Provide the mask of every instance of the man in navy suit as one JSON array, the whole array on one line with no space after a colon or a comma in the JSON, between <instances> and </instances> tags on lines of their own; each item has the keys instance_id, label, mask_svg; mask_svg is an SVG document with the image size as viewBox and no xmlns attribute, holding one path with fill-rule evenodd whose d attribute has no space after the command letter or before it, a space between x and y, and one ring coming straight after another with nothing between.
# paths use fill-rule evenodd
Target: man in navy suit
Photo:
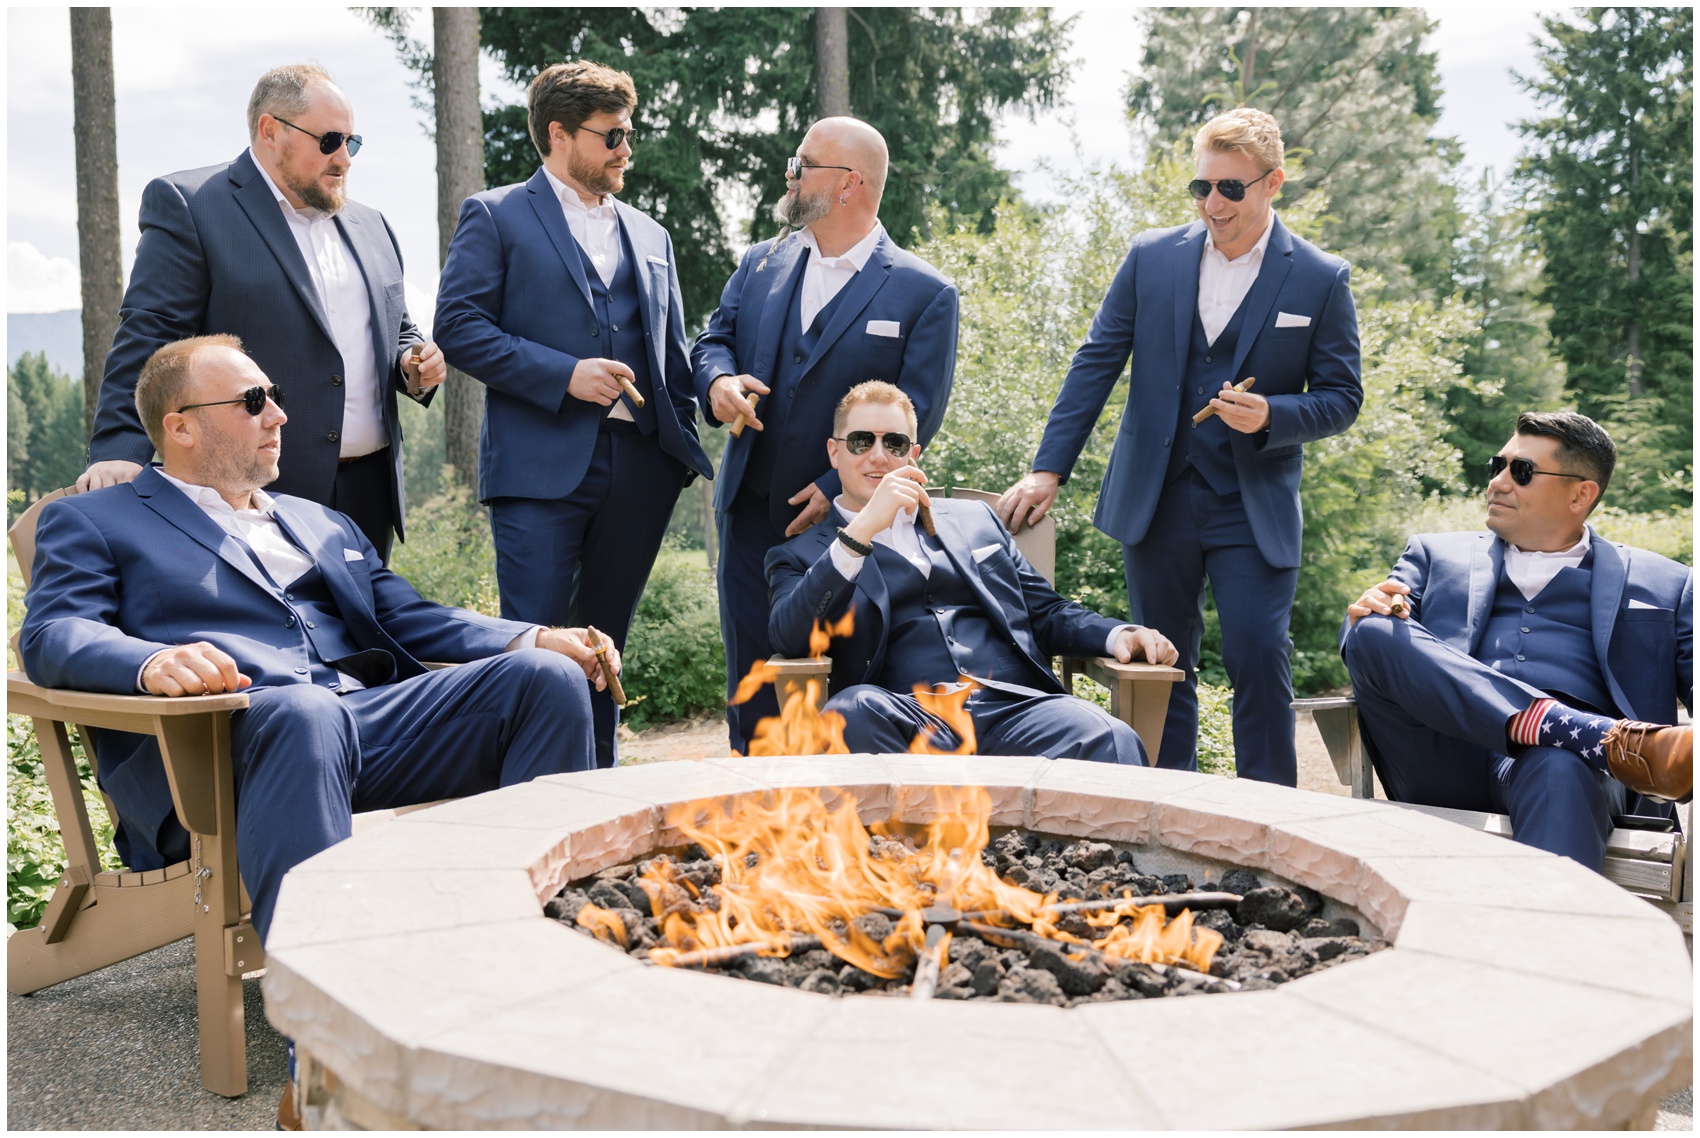
<instances>
[{"instance_id":1,"label":"man in navy suit","mask_svg":"<svg viewBox=\"0 0 1700 1138\"><path fill-rule=\"evenodd\" d=\"M1495 459L1487 494L1487 532L1414 536L1391 576L1348 607L1341 643L1357 699L1364 738L1384 786L1393 800L1510 814L1515 839L1601 869L1613 815L1641 812L1625 793L1680 800L1692 793L1692 726L1672 726L1678 700L1693 710L1692 570L1657 554L1602 539L1585 521L1604 493L1616 461L1615 445L1595 422L1577 413L1523 413L1513 436Z\"/></svg>"},{"instance_id":2,"label":"man in navy suit","mask_svg":"<svg viewBox=\"0 0 1700 1138\"><path fill-rule=\"evenodd\" d=\"M1130 391L1095 512L1095 526L1123 543L1131 619L1160 629L1179 646L1187 677L1170 698L1160 765L1196 769L1196 674L1203 628L1203 587L1208 577L1219 617L1224 664L1232 684L1236 760L1239 776L1295 786L1296 768L1288 628L1301 558L1302 518L1299 493L1303 444L1343 432L1354 421L1362 398L1356 319L1347 264L1289 233L1271 208L1284 179L1280 127L1264 112L1241 107L1210 120L1194 139L1197 178L1189 184L1200 218L1188 226L1143 232L1136 238L1063 382L1030 473L1006 492L997 508L1011 529L1044 516L1073 467L1131 353ZM1253 378L1256 390L1233 390Z\"/></svg>"},{"instance_id":3,"label":"man in navy suit","mask_svg":"<svg viewBox=\"0 0 1700 1138\"><path fill-rule=\"evenodd\" d=\"M1146 765L1145 750L1133 729L1092 704L1068 694L1050 668L1052 655L1111 656L1170 664L1177 651L1159 632L1109 620L1061 598L1018 552L1011 536L984 504L929 499L914 440L918 424L913 405L899 388L876 380L856 386L840 402L826 450L843 487L826 519L768 554L773 604L769 634L784 655L807 655L815 626L850 627L828 644L833 666L826 709L845 717L844 741L852 752L903 753L922 731L935 749L983 754L1032 755ZM973 735L941 712L954 698L966 707ZM929 535L915 521L919 507L928 507L938 533Z\"/></svg>"},{"instance_id":4,"label":"man in navy suit","mask_svg":"<svg viewBox=\"0 0 1700 1138\"><path fill-rule=\"evenodd\" d=\"M153 352L167 343L214 332L238 335L257 364L288 393L293 421L276 488L349 514L387 562L393 536L403 531L404 498L398 392L427 404L447 373L440 351L422 339L406 311L400 249L382 214L345 198L345 180L361 143L348 99L318 66L294 65L273 69L258 81L247 108L250 148L230 163L158 177L145 187L140 214L141 237L106 366L89 449L90 467L78 481L78 489L98 488L135 478L154 451L133 401L139 372Z\"/></svg>"},{"instance_id":5,"label":"man in navy suit","mask_svg":"<svg viewBox=\"0 0 1700 1138\"><path fill-rule=\"evenodd\" d=\"M39 684L121 694L190 695L246 690L251 705L231 717L239 864L253 902L253 922L263 939L287 869L350 835L352 812L434 801L593 766L589 688L606 682L581 629L544 629L432 604L381 564L375 548L348 517L302 498L259 491L277 477L283 414L277 388L228 335L170 344L152 355L137 381L138 414L164 462L127 483L57 501L42 512L20 646L24 669ZM155 739L97 731L95 745L100 783L117 808L119 853L133 870L153 869L190 856ZM423 661L461 662L460 668L430 671Z\"/></svg>"},{"instance_id":6,"label":"man in navy suit","mask_svg":"<svg viewBox=\"0 0 1700 1138\"><path fill-rule=\"evenodd\" d=\"M765 560L768 550L822 520L841 486L822 458L837 403L853 385L870 379L889 380L910 396L918 416L919 441L928 442L942 421L954 374L958 312L958 291L932 266L896 246L877 218L889 163L885 141L874 128L850 117L817 121L787 165L788 190L774 211L784 225L780 237L751 246L727 284L719 306L693 348L692 361L697 395L707 421L717 426L743 420L750 428L728 441L715 501L720 540L719 595L727 662L728 700L755 664L770 655ZM770 685L744 704L727 707L731 746L742 751L758 719L778 713Z\"/></svg>"},{"instance_id":7,"label":"man in navy suit","mask_svg":"<svg viewBox=\"0 0 1700 1138\"><path fill-rule=\"evenodd\" d=\"M529 92L529 131L544 164L530 180L475 195L464 202L440 280L435 326L448 361L487 386L481 445L479 497L489 506L503 617L526 622L594 626L622 649L681 488L713 471L697 437L695 404L685 346L682 301L670 235L649 216L615 199L632 155L632 113L638 100L630 75L588 61L554 64L535 77ZM593 699L599 765L614 766L618 711L607 692Z\"/></svg>"}]
</instances>

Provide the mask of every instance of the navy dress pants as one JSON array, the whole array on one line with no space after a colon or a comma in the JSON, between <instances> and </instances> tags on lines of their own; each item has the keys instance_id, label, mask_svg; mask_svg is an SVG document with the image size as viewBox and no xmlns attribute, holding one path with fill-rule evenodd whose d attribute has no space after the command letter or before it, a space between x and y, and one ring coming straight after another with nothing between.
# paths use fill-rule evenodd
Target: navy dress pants
<instances>
[{"instance_id":1,"label":"navy dress pants","mask_svg":"<svg viewBox=\"0 0 1700 1138\"><path fill-rule=\"evenodd\" d=\"M765 684L752 699L735 707L730 701L741 680L755 665L773 655L768 636L770 605L765 563L769 550L787 540L782 529L772 525L768 500L741 487L734 497L729 510L717 513L720 549L717 586L724 644L726 649L727 713L731 749L745 754L758 721L779 714L774 686Z\"/></svg>"},{"instance_id":2,"label":"navy dress pants","mask_svg":"<svg viewBox=\"0 0 1700 1138\"><path fill-rule=\"evenodd\" d=\"M1139 737L1128 725L1088 702L1065 694L1034 693L1026 696L984 687L974 690L966 704L977 736L975 753L985 755L1035 755L1142 766L1149 765ZM929 730L931 746L947 750L960 745L960 739L939 717L924 709L913 695L901 694L870 684L849 687L829 700L825 710L841 713L846 720L845 741L852 752L876 754L906 753L918 732Z\"/></svg>"},{"instance_id":3,"label":"navy dress pants","mask_svg":"<svg viewBox=\"0 0 1700 1138\"><path fill-rule=\"evenodd\" d=\"M577 663L547 649L526 649L343 695L309 684L251 690L249 708L232 715L231 740L236 792L238 862L253 903L252 920L264 942L283 877L289 869L351 835L351 814L458 797L528 781L538 776L594 768L589 683Z\"/></svg>"},{"instance_id":4,"label":"navy dress pants","mask_svg":"<svg viewBox=\"0 0 1700 1138\"><path fill-rule=\"evenodd\" d=\"M1506 738L1507 720L1547 693L1504 675L1444 642L1415 621L1372 615L1359 620L1344 640L1344 655L1353 683L1365 743L1389 797L1400 802L1508 814L1516 841L1571 858L1599 872L1614 814L1624 808L1624 787L1571 752L1549 747L1517 747Z\"/></svg>"},{"instance_id":5,"label":"navy dress pants","mask_svg":"<svg viewBox=\"0 0 1700 1138\"><path fill-rule=\"evenodd\" d=\"M1157 766L1174 769L1197 770L1197 673L1204 623L1204 582L1208 578L1219 616L1224 662L1233 690L1233 729L1238 776L1294 787L1297 771L1288 630L1299 571L1272 567L1259 551L1239 494L1218 495L1191 469L1165 488L1158 509L1142 542L1123 546L1131 621L1158 629L1176 645L1186 677L1172 689Z\"/></svg>"},{"instance_id":6,"label":"navy dress pants","mask_svg":"<svg viewBox=\"0 0 1700 1138\"><path fill-rule=\"evenodd\" d=\"M546 626L597 627L623 654L635 614L683 484L686 468L630 424L612 420L598 434L592 460L580 484L564 499L493 498L488 503L496 555L502 617ZM598 766L611 767L617 762L616 735L619 713L609 692L592 692Z\"/></svg>"}]
</instances>

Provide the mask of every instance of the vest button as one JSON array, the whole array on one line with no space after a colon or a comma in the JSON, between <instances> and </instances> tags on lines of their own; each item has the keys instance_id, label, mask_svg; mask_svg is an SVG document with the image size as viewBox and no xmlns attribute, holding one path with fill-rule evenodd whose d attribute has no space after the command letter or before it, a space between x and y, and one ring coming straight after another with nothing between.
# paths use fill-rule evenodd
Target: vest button
<instances>
[{"instance_id":1,"label":"vest button","mask_svg":"<svg viewBox=\"0 0 1700 1138\"><path fill-rule=\"evenodd\" d=\"M340 437L338 431L332 431L327 434L327 440L332 443L338 443Z\"/></svg>"},{"instance_id":2,"label":"vest button","mask_svg":"<svg viewBox=\"0 0 1700 1138\"><path fill-rule=\"evenodd\" d=\"M1525 661L1526 658L1524 654L1520 653L1516 655L1516 659L1520 662Z\"/></svg>"},{"instance_id":3,"label":"vest button","mask_svg":"<svg viewBox=\"0 0 1700 1138\"><path fill-rule=\"evenodd\" d=\"M793 358L795 364L802 364L804 361L804 356L801 354L795 354Z\"/></svg>"},{"instance_id":4,"label":"vest button","mask_svg":"<svg viewBox=\"0 0 1700 1138\"><path fill-rule=\"evenodd\" d=\"M296 622L294 617L291 617L286 620L285 625L286 628L291 628L295 627Z\"/></svg>"},{"instance_id":5,"label":"vest button","mask_svg":"<svg viewBox=\"0 0 1700 1138\"><path fill-rule=\"evenodd\" d=\"M796 386L792 386L787 389L787 397L793 398L796 396L797 390Z\"/></svg>"},{"instance_id":6,"label":"vest button","mask_svg":"<svg viewBox=\"0 0 1700 1138\"><path fill-rule=\"evenodd\" d=\"M1533 613L1536 611L1534 605L1529 605L1525 607L1525 611L1529 613Z\"/></svg>"},{"instance_id":7,"label":"vest button","mask_svg":"<svg viewBox=\"0 0 1700 1138\"><path fill-rule=\"evenodd\" d=\"M343 381L341 375L331 375L331 384L334 386L341 386Z\"/></svg>"},{"instance_id":8,"label":"vest button","mask_svg":"<svg viewBox=\"0 0 1700 1138\"><path fill-rule=\"evenodd\" d=\"M1526 626L1522 626L1520 629L1520 632L1526 634L1530 633L1531 631L1530 627Z\"/></svg>"},{"instance_id":9,"label":"vest button","mask_svg":"<svg viewBox=\"0 0 1700 1138\"><path fill-rule=\"evenodd\" d=\"M295 599L292 593L285 593L285 599L291 601Z\"/></svg>"},{"instance_id":10,"label":"vest button","mask_svg":"<svg viewBox=\"0 0 1700 1138\"><path fill-rule=\"evenodd\" d=\"M304 675L308 674L308 669L304 667L298 667L294 669L295 674Z\"/></svg>"},{"instance_id":11,"label":"vest button","mask_svg":"<svg viewBox=\"0 0 1700 1138\"><path fill-rule=\"evenodd\" d=\"M308 629L314 629L317 627L312 621L305 622Z\"/></svg>"},{"instance_id":12,"label":"vest button","mask_svg":"<svg viewBox=\"0 0 1700 1138\"><path fill-rule=\"evenodd\" d=\"M600 336L600 329L593 325L589 330L589 334L593 337Z\"/></svg>"},{"instance_id":13,"label":"vest button","mask_svg":"<svg viewBox=\"0 0 1700 1138\"><path fill-rule=\"evenodd\" d=\"M1197 388L1195 393L1199 395L1203 395L1205 393L1205 389L1202 387Z\"/></svg>"},{"instance_id":14,"label":"vest button","mask_svg":"<svg viewBox=\"0 0 1700 1138\"><path fill-rule=\"evenodd\" d=\"M1208 364L1209 363L1213 362L1213 357L1207 354L1204 358L1204 362Z\"/></svg>"},{"instance_id":15,"label":"vest button","mask_svg":"<svg viewBox=\"0 0 1700 1138\"><path fill-rule=\"evenodd\" d=\"M618 325L614 324L615 325L611 325L611 331L616 334L619 333L620 329Z\"/></svg>"},{"instance_id":16,"label":"vest button","mask_svg":"<svg viewBox=\"0 0 1700 1138\"><path fill-rule=\"evenodd\" d=\"M1172 439L1170 437L1166 437L1163 441L1163 446L1166 448L1170 447Z\"/></svg>"}]
</instances>

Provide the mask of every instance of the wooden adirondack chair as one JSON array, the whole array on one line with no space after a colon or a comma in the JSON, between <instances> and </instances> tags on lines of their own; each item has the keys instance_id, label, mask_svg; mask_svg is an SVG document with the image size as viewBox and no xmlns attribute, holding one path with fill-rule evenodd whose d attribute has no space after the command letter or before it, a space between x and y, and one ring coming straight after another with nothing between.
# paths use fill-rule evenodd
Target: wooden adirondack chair
<instances>
[{"instance_id":1,"label":"wooden adirondack chair","mask_svg":"<svg viewBox=\"0 0 1700 1138\"><path fill-rule=\"evenodd\" d=\"M245 694L173 698L76 692L37 686L21 671L8 672L8 713L31 717L67 855L67 866L39 926L12 933L7 944L8 992L27 994L194 935L202 1087L223 1096L238 1096L247 1090L242 977L264 968L264 952L247 915L248 904L237 869L233 778L230 749L230 713L249 706ZM74 727L88 749L88 727L154 735L159 740L177 815L192 837L192 860L149 872L103 872L66 731ZM69 492L60 489L33 504L10 529L11 545L26 584L31 576L37 519L44 506Z\"/></svg>"},{"instance_id":2,"label":"wooden adirondack chair","mask_svg":"<svg viewBox=\"0 0 1700 1138\"><path fill-rule=\"evenodd\" d=\"M1074 674L1084 675L1110 690L1111 713L1134 729L1145 746L1151 763L1156 764L1172 684L1184 679L1184 671L1173 667L1144 663L1123 664L1111 657L1062 658L1058 672L1066 689L1072 690ZM792 658L773 657L768 662L779 673L775 681L779 703L782 707L793 692L803 690L810 679L818 679L817 691L823 704L831 668L831 657ZM1035 525L1024 526L1014 537L1019 551L1047 581L1055 583L1055 522L1049 515ZM998 494L968 488L952 488L944 496L996 504Z\"/></svg>"}]
</instances>

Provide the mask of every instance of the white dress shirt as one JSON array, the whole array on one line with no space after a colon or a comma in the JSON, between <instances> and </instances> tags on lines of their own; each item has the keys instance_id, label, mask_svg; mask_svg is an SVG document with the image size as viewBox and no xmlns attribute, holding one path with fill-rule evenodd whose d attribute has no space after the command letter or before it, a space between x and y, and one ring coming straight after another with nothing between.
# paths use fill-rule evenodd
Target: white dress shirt
<instances>
[{"instance_id":1,"label":"white dress shirt","mask_svg":"<svg viewBox=\"0 0 1700 1138\"><path fill-rule=\"evenodd\" d=\"M1269 223L1252 249L1240 257L1230 260L1214 246L1213 237L1208 235L1201 259L1198 296L1198 313L1208 341L1213 344L1234 315L1257 280L1274 225L1274 212L1271 211Z\"/></svg>"},{"instance_id":2,"label":"white dress shirt","mask_svg":"<svg viewBox=\"0 0 1700 1138\"><path fill-rule=\"evenodd\" d=\"M819 313L865 265L885 232L881 223L877 222L872 230L842 255L835 257L824 256L812 231L806 228L798 233L798 238L810 251L801 285L800 302L801 328L806 333Z\"/></svg>"},{"instance_id":3,"label":"white dress shirt","mask_svg":"<svg viewBox=\"0 0 1700 1138\"><path fill-rule=\"evenodd\" d=\"M926 579L930 579L931 562L922 546L916 528L913 510L903 509L895 515L892 525L875 535L869 544L883 544L908 560ZM834 540L828 550L834 566L847 581L855 582L861 571L866 556L851 551L842 541ZM841 495L834 499L833 505L844 518L846 526L853 523L860 512L850 509ZM1113 629L1106 640L1105 654L1113 657L1116 641L1122 631L1137 626L1125 624Z\"/></svg>"},{"instance_id":4,"label":"white dress shirt","mask_svg":"<svg viewBox=\"0 0 1700 1138\"><path fill-rule=\"evenodd\" d=\"M1581 540L1567 550L1554 552L1524 551L1507 541L1505 548L1504 566L1507 576L1526 598L1532 600L1544 589L1563 568L1580 566L1590 549L1591 537L1585 528Z\"/></svg>"},{"instance_id":5,"label":"white dress shirt","mask_svg":"<svg viewBox=\"0 0 1700 1138\"><path fill-rule=\"evenodd\" d=\"M259 489L252 491L250 509L236 510L215 489L187 482L161 470L159 474L194 503L225 532L246 544L280 592L314 566L314 560L287 536L275 516L273 499ZM533 626L506 646L507 651L535 646L540 626ZM363 689L365 685L356 678L338 671L342 694ZM162 649L146 658L137 674L136 689L143 692L142 675L153 659L168 649Z\"/></svg>"},{"instance_id":6,"label":"white dress shirt","mask_svg":"<svg viewBox=\"0 0 1700 1138\"><path fill-rule=\"evenodd\" d=\"M347 249L332 214L310 207L295 209L256 158L255 165L273 194L306 263L330 325L333 341L343 360L344 406L339 441L339 458L363 457L387 446L389 441L383 418L382 383L387 376L380 376L373 349L372 304L363 273Z\"/></svg>"},{"instance_id":7,"label":"white dress shirt","mask_svg":"<svg viewBox=\"0 0 1700 1138\"><path fill-rule=\"evenodd\" d=\"M611 195L603 195L602 204L592 207L586 206L577 191L560 180L545 165L544 174L560 202L564 218L573 237L606 289L610 288L623 255L618 220ZM610 405L606 418L633 421L633 415L623 399L617 399Z\"/></svg>"}]
</instances>

